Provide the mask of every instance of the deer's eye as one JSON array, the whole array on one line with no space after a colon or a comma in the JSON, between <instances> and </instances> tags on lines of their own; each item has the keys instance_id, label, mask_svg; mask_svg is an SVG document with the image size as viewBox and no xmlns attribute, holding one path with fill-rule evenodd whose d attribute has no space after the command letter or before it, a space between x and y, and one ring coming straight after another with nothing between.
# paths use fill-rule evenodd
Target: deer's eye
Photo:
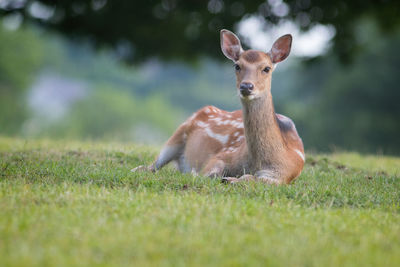
<instances>
[{"instance_id":1,"label":"deer's eye","mask_svg":"<svg viewBox=\"0 0 400 267\"><path fill-rule=\"evenodd\" d=\"M265 67L263 70L263 72L268 73L269 72L271 68L269 67Z\"/></svg>"},{"instance_id":2,"label":"deer's eye","mask_svg":"<svg viewBox=\"0 0 400 267\"><path fill-rule=\"evenodd\" d=\"M235 64L234 67L236 71L240 71L241 68L240 67L238 64Z\"/></svg>"}]
</instances>

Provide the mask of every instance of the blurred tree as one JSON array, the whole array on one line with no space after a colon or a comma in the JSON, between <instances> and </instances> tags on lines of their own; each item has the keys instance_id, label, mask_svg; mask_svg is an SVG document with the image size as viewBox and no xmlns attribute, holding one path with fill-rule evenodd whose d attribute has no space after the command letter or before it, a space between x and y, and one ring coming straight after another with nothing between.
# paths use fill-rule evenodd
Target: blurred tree
<instances>
[{"instance_id":1,"label":"blurred tree","mask_svg":"<svg viewBox=\"0 0 400 267\"><path fill-rule=\"evenodd\" d=\"M299 64L275 76L274 82L278 89L290 88L290 94L281 97L282 101L278 101L277 110L292 117L295 121L306 147L326 151L336 147L348 150L355 150L363 152L381 152L399 155L400 151L400 139L398 138L400 130L400 106L398 102L400 95L399 85L400 61L400 55L397 50L400 45L400 28L390 38L384 37L371 20L364 20L357 25L361 29L356 37L368 45L364 53L355 56L352 63L344 66L339 63L336 56L331 54L313 64ZM284 81L287 76L292 77L291 81Z\"/></svg>"},{"instance_id":2,"label":"blurred tree","mask_svg":"<svg viewBox=\"0 0 400 267\"><path fill-rule=\"evenodd\" d=\"M99 139L124 140L140 142L148 142L155 144L164 142L175 129L177 125L177 121L182 121L181 111L173 107L161 97L154 95L148 97L144 99L137 99L134 95L119 88L97 87L96 90L92 90L87 98L85 98L75 103L68 114L61 120L43 126L36 134L38 136L46 136L56 138L65 138L82 139L80 138Z\"/></svg>"},{"instance_id":3,"label":"blurred tree","mask_svg":"<svg viewBox=\"0 0 400 267\"><path fill-rule=\"evenodd\" d=\"M285 19L294 19L302 29L307 29L316 23L329 24L335 26L334 51L346 60L360 45L354 37L354 22L366 16L373 18L385 32L390 31L400 24L400 0L359 0L349 1L343 0L335 1L313 0L273 0L263 1L211 0L207 1L191 0L162 0L142 1L120 0L116 1L98 0L3 0L0 5L0 16L7 16L12 15L21 17L30 22L34 21L45 27L56 30L71 37L78 37L87 39L98 45L106 45L114 48L121 57L127 60L140 60L153 57L173 59L192 59L202 55L217 56L221 58L217 40L220 28L233 29L237 22L249 15L257 15L269 22L275 23Z\"/></svg>"},{"instance_id":4,"label":"blurred tree","mask_svg":"<svg viewBox=\"0 0 400 267\"><path fill-rule=\"evenodd\" d=\"M73 138L103 138L142 141L142 137L148 137L148 142L155 143L158 134L158 141L163 142L184 117L203 105L211 104L230 110L238 108L238 99L235 95L234 72L231 66L219 64L209 60L201 60L196 71L181 64L167 63L151 60L140 67L130 68L122 66L106 50L96 54L87 47L78 46L55 36L38 35L38 30L23 26L13 31L0 26L0 134L11 134L20 133L29 136L29 126L35 125L38 131L31 131L34 136L68 137ZM285 67L282 63L274 73L273 90L277 112L290 116L294 120L307 149L313 148L327 152L333 146L349 150L400 154L400 142L398 136L400 129L400 106L396 103L400 95L399 87L400 55L397 50L400 45L400 27L388 36L374 23L374 19L366 17L354 24L354 38L365 46L364 52L354 54L352 62L345 66L339 63L337 54L331 53L311 64L305 64L303 60L292 58ZM59 73L67 77L83 81L90 85L89 94L73 104L67 114L60 120L47 124L43 117L26 110L26 89L43 66L50 72ZM50 97L49 102L55 100ZM25 122L25 127L20 127Z\"/></svg>"},{"instance_id":5,"label":"blurred tree","mask_svg":"<svg viewBox=\"0 0 400 267\"><path fill-rule=\"evenodd\" d=\"M41 48L41 41L33 32L22 29L18 31L10 31L0 26L0 116L0 134L14 134L20 131L20 127L23 122L28 116L27 105L25 99L25 91L36 73L42 62L43 52Z\"/></svg>"}]
</instances>

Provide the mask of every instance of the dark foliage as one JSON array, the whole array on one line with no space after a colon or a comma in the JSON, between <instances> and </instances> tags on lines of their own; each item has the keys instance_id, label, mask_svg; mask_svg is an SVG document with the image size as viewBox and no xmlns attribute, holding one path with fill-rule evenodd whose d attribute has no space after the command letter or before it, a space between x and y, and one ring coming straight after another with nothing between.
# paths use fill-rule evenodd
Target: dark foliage
<instances>
[{"instance_id":1,"label":"dark foliage","mask_svg":"<svg viewBox=\"0 0 400 267\"><path fill-rule=\"evenodd\" d=\"M383 31L390 31L400 24L400 1L394 0L360 0L344 1L303 0L249 1L213 0L206 1L196 0L179 0L143 1L121 0L116 1L98 0L34 0L4 0L0 6L0 16L4 16L17 13L23 16L25 22L35 22L43 26L60 32L70 37L88 39L97 46L107 46L115 48L122 58L129 61L138 61L151 57L158 57L166 59L176 59L191 60L204 55L222 59L218 45L219 30L223 28L233 29L236 23L246 16L257 15L264 17L266 21L276 23L283 19L294 19L302 29L306 29L316 23L329 24L336 28L336 35L334 41L334 51L344 59L350 59L354 51L361 47L352 33L354 29L354 22L366 16L374 18Z\"/></svg>"}]
</instances>

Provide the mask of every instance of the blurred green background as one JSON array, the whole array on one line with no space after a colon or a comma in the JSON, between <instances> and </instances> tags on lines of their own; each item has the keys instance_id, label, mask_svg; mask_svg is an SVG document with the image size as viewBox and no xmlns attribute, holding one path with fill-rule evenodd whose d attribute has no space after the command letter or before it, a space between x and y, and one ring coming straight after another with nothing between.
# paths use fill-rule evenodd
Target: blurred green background
<instances>
[{"instance_id":1,"label":"blurred green background","mask_svg":"<svg viewBox=\"0 0 400 267\"><path fill-rule=\"evenodd\" d=\"M229 110L241 108L236 92L233 65L219 50L219 29L226 28L234 31L243 39L244 47L269 50L275 38L290 32L294 37L291 57L277 67L273 75L272 91L277 112L291 117L295 122L307 150L328 151L339 149L371 153L400 154L400 85L400 1L338 1L296 0L238 1L217 0L201 1L192 0L122 1L92 0L56 1L0 0L0 135L28 138L102 139L152 144L162 144L187 116L206 104Z\"/></svg>"}]
</instances>

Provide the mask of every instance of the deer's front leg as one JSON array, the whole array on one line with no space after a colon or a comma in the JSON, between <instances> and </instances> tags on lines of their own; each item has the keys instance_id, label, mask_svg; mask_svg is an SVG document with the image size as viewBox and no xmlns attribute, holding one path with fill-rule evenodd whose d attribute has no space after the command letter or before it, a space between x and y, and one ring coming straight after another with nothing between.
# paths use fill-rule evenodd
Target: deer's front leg
<instances>
[{"instance_id":1,"label":"deer's front leg","mask_svg":"<svg viewBox=\"0 0 400 267\"><path fill-rule=\"evenodd\" d=\"M229 177L224 177L221 181L228 183L235 183L247 181L258 181L269 184L274 184L278 185L283 183L282 182L278 177L276 173L276 172L269 170L263 170L256 172L256 174L254 175L245 174L239 178Z\"/></svg>"},{"instance_id":2,"label":"deer's front leg","mask_svg":"<svg viewBox=\"0 0 400 267\"><path fill-rule=\"evenodd\" d=\"M223 175L225 168L225 164L223 160L219 159L211 159L206 165L202 171L202 174L209 177L214 177L212 178L223 176Z\"/></svg>"},{"instance_id":3,"label":"deer's front leg","mask_svg":"<svg viewBox=\"0 0 400 267\"><path fill-rule=\"evenodd\" d=\"M258 179L255 176L247 174L244 174L246 175L242 175L240 178L232 177L223 177L222 180L223 183L230 183L232 184L240 182L249 181L255 181Z\"/></svg>"},{"instance_id":4,"label":"deer's front leg","mask_svg":"<svg viewBox=\"0 0 400 267\"><path fill-rule=\"evenodd\" d=\"M132 169L131 168L131 172L147 172L145 171L155 172L155 170L153 166L153 165L148 166L144 165L141 165L139 166Z\"/></svg>"},{"instance_id":5,"label":"deer's front leg","mask_svg":"<svg viewBox=\"0 0 400 267\"><path fill-rule=\"evenodd\" d=\"M274 184L278 185L283 183L283 181L280 177L279 173L277 171L269 169L267 169L263 170L257 171L255 175L259 181L269 184Z\"/></svg>"}]
</instances>

